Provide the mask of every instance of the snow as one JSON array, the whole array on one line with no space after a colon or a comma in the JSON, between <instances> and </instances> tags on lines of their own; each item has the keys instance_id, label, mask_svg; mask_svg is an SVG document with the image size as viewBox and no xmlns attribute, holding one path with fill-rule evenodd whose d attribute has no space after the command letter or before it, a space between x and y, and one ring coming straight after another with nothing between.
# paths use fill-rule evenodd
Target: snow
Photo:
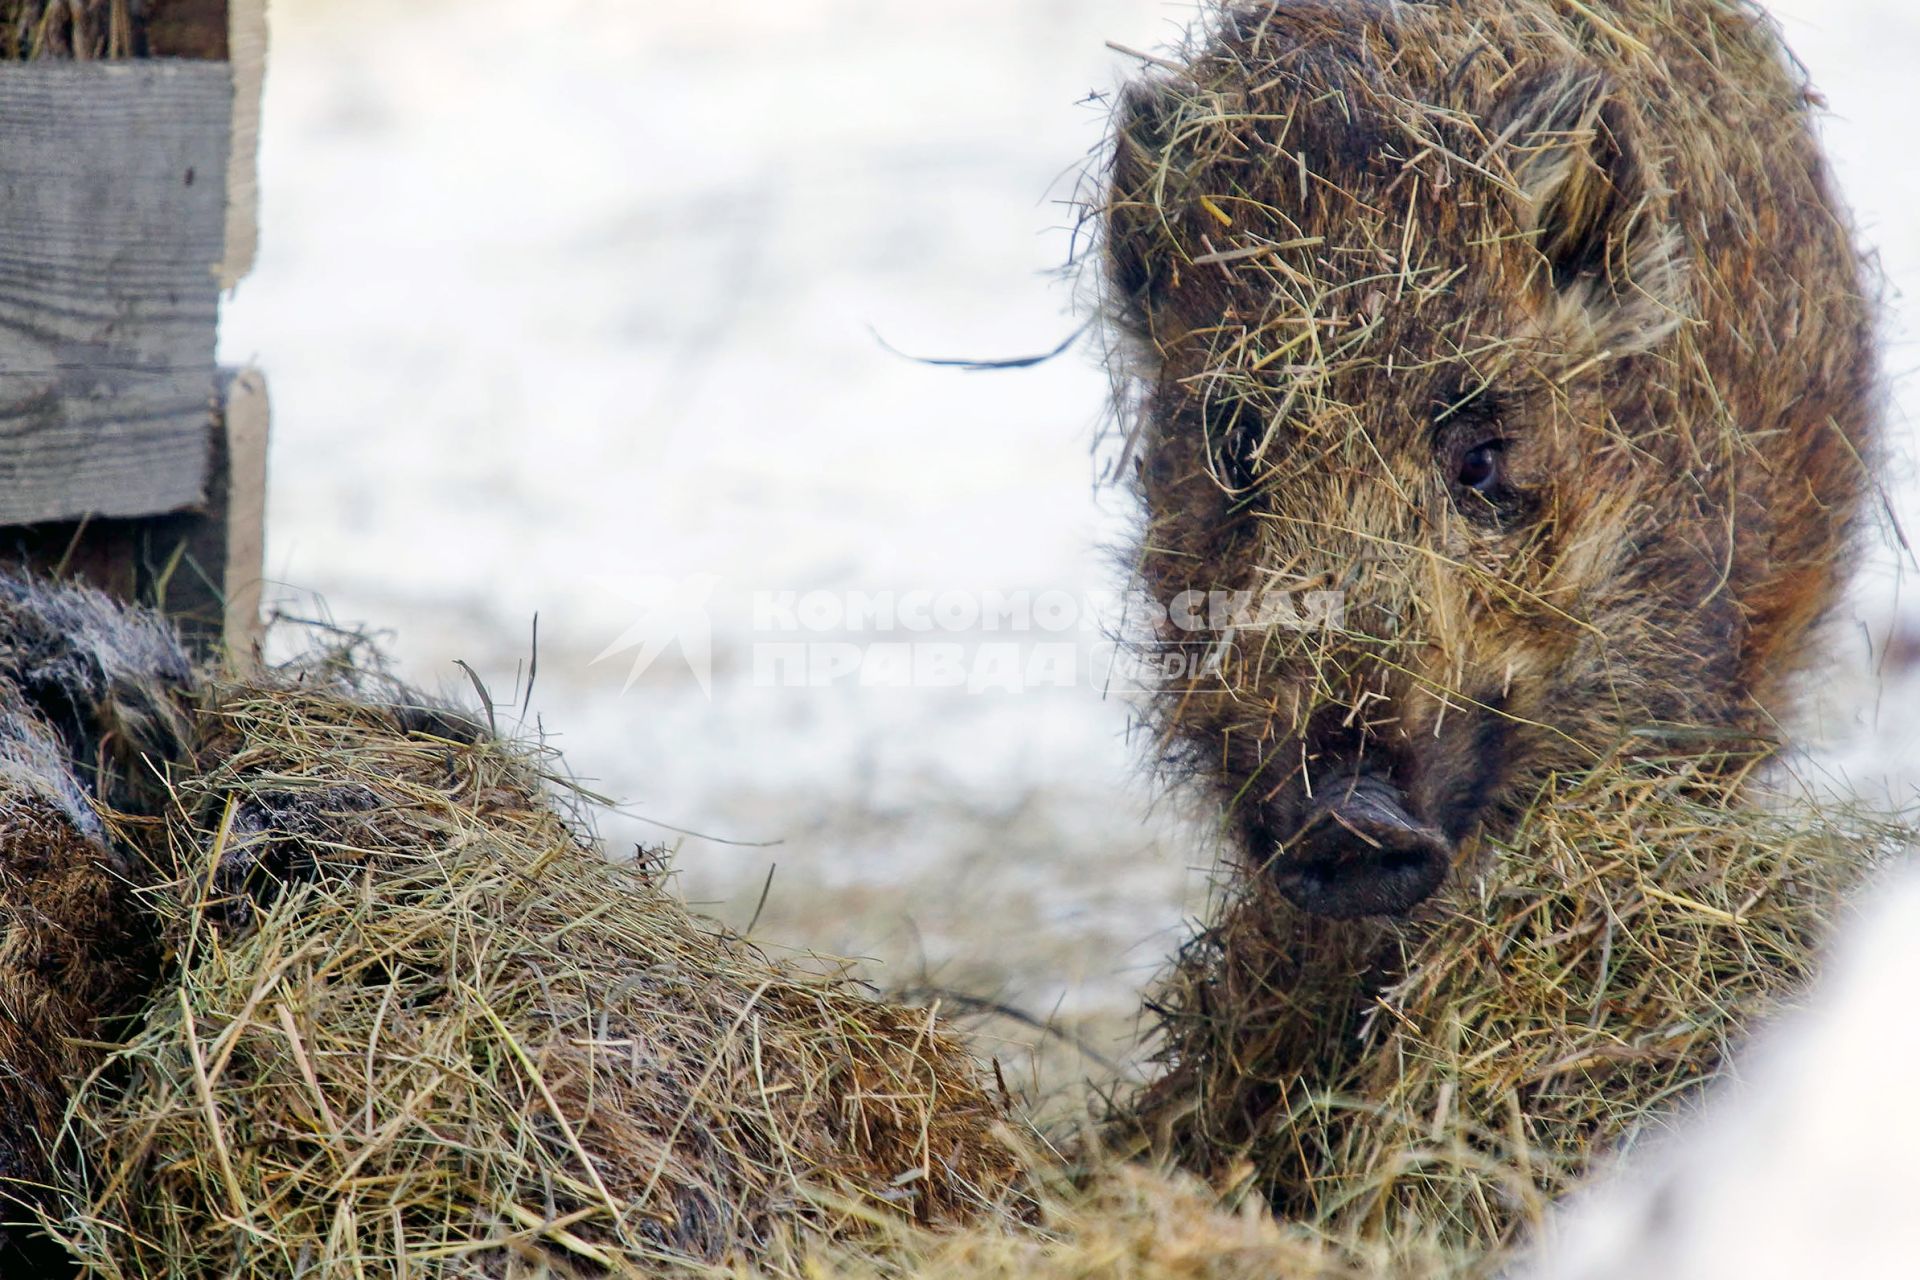
<instances>
[{"instance_id":1,"label":"snow","mask_svg":"<svg viewBox=\"0 0 1920 1280\"><path fill-rule=\"evenodd\" d=\"M265 366L275 398L268 574L292 596L315 592L333 617L389 629L406 673L434 687L465 688L453 660L468 660L505 702L540 627L533 710L581 776L625 807L602 822L611 846L677 840L690 894L750 909L772 863L797 893L863 881L900 884L1025 849L1021 873L970 887L988 910L1023 896L1131 942L1172 926L1189 885L1185 840L1151 817L1123 705L1091 685L1029 693L756 686L748 648L756 592L1065 592L1079 600L1110 586L1124 518L1093 457L1108 386L1088 347L1032 370L987 374L928 367L887 352L1010 357L1052 349L1081 323L1059 270L1071 255L1075 176L1105 121L1090 92L1112 86L1126 62L1103 39L1148 46L1173 30L1158 4L1015 0L905 6L840 0L716 7L568 0L537 6L482 0L404 5L278 0L264 120L262 258L223 316L223 357ZM594 661L669 595L715 578L712 698L671 650L626 689L631 653ZM867 948L874 938L811 926L798 941ZM675 828L703 832L772 849L679 837ZM941 902L889 909L942 916Z\"/></svg>"},{"instance_id":2,"label":"snow","mask_svg":"<svg viewBox=\"0 0 1920 1280\"><path fill-rule=\"evenodd\" d=\"M1072 252L1075 176L1104 123L1097 100L1133 64L1102 42L1149 49L1174 35L1189 9L1145 0L755 0L727 7L603 0L276 1L262 151L263 255L224 312L223 357L264 366L275 397L268 571L288 598L316 592L334 617L389 628L405 672L430 686L465 687L453 661L469 661L501 700L523 682L538 614L538 676L530 704L578 773L624 806L603 824L610 843L679 841L690 893L747 914L774 862L782 892L902 885L886 913L939 920L928 951L955 956L1030 909L1103 938L1086 975L1039 983L1047 999L1124 1002L1192 894L1209 840L1152 806L1124 703L1095 685L1017 693L941 688L768 688L751 679L755 592L1062 591L1081 601L1117 584L1125 500L1098 484L1106 382L1089 345L1028 371L965 374L888 353L1011 357L1050 350L1080 323L1060 270ZM1920 19L1907 0L1791 0L1776 7L1834 108L1827 130L1843 185L1896 287L1920 280L1920 175L1905 115ZM1911 678L1874 686L1866 642L1841 630L1851 676L1827 685L1820 764L1843 785L1911 795L1920 730ZM632 653L599 657L648 618L651 604L712 578L712 697L671 649L627 688ZM797 940L865 948L875 927L825 918L811 905L787 925ZM1895 576L1884 570L1860 591L1869 636L1903 615ZM1913 299L1892 300L1894 370L1913 366ZM1910 484L1895 495L1915 528Z\"/></svg>"},{"instance_id":3,"label":"snow","mask_svg":"<svg viewBox=\"0 0 1920 1280\"><path fill-rule=\"evenodd\" d=\"M1920 1219L1914 1215L1913 1153L1920 1142L1920 1102L1911 1085L1912 1062L1920 1051L1920 1025L1907 1013L1920 971L1920 941L1912 926L1920 916L1920 879L1910 870L1865 894L1871 905L1841 948L1808 1008L1771 1030L1747 1053L1741 1070L1717 1085L1703 1114L1631 1155L1603 1184L1567 1205L1539 1260L1523 1272L1536 1280L1763 1280L1774 1277L1911 1275L1920 1240Z\"/></svg>"}]
</instances>

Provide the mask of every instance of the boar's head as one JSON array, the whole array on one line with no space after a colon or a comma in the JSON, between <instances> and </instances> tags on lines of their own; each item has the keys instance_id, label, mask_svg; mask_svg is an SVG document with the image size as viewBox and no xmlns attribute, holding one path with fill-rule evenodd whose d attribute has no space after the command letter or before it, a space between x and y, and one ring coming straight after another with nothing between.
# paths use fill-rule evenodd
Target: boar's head
<instances>
[{"instance_id":1,"label":"boar's head","mask_svg":"<svg viewBox=\"0 0 1920 1280\"><path fill-rule=\"evenodd\" d=\"M1299 908L1330 918L1404 914L1435 892L1486 828L1512 821L1553 772L1589 765L1637 734L1704 731L1702 742L1767 739L1814 624L1832 600L1862 489L1874 383L1869 318L1848 228L1834 209L1800 95L1789 76L1675 87L1656 59L1567 38L1564 23L1530 23L1522 0L1419 4L1285 0L1215 9L1181 60L1133 84L1119 102L1106 174L1104 263L1131 458L1146 512L1137 570L1164 615L1152 643L1204 651L1152 699L1167 759L1213 784L1248 865L1264 870Z\"/></svg>"}]
</instances>

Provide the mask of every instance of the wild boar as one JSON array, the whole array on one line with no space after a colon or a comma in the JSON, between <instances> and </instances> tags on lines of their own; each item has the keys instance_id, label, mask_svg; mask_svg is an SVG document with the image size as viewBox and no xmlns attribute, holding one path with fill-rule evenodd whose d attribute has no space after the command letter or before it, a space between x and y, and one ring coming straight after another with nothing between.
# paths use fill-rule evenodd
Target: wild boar
<instances>
[{"instance_id":1,"label":"wild boar","mask_svg":"<svg viewBox=\"0 0 1920 1280\"><path fill-rule=\"evenodd\" d=\"M1271 0L1211 5L1185 52L1132 84L1117 108L1104 210L1106 294L1121 337L1117 362L1147 522L1137 555L1142 586L1161 602L1189 593L1342 593L1340 627L1242 626L1155 701L1168 759L1217 791L1242 853L1307 913L1338 918L1409 913L1471 859L1476 834L1510 823L1552 773L1589 765L1632 734L1691 735L1703 752L1774 741L1815 630L1846 575L1875 451L1876 363L1868 279L1812 131L1813 98L1763 12L1742 0ZM1168 625L1158 644L1196 639Z\"/></svg>"}]
</instances>

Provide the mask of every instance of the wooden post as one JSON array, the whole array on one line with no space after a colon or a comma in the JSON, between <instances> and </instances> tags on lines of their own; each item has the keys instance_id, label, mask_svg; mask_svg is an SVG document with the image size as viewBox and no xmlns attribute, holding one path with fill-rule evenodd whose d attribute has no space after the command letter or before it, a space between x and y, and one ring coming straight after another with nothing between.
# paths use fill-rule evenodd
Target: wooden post
<instances>
[{"instance_id":1,"label":"wooden post","mask_svg":"<svg viewBox=\"0 0 1920 1280\"><path fill-rule=\"evenodd\" d=\"M254 661L260 639L264 552L264 508L269 412L266 382L257 369L220 372L219 395L202 435L209 459L207 492L194 508L153 516L126 518L88 517L0 528L0 563L29 566L56 576L79 578L118 597L153 605L171 618L190 645L205 654L225 649L242 667Z\"/></svg>"},{"instance_id":2,"label":"wooden post","mask_svg":"<svg viewBox=\"0 0 1920 1280\"><path fill-rule=\"evenodd\" d=\"M150 0L132 46L144 59L0 63L0 560L86 579L115 594L165 609L197 647L246 659L257 647L263 562L267 411L265 381L257 371L223 372L214 366L219 297L250 270L255 251L255 157L266 42L265 0Z\"/></svg>"}]
</instances>

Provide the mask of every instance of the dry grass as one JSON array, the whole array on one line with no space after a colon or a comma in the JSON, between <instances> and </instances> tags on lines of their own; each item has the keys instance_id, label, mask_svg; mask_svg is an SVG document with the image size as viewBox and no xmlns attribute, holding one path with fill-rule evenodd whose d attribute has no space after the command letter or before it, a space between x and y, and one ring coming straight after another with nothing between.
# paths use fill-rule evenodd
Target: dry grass
<instances>
[{"instance_id":1,"label":"dry grass","mask_svg":"<svg viewBox=\"0 0 1920 1280\"><path fill-rule=\"evenodd\" d=\"M1355 1257L1401 1257L1427 1250L1494 1260L1613 1147L1663 1123L1721 1068L1730 1047L1801 989L1845 895L1877 862L1907 847L1912 831L1897 819L1763 810L1741 798L1741 771L1720 760L1622 756L1547 789L1511 839L1489 849L1485 872L1404 924L1317 921L1302 914L1259 877L1235 877L1214 925L1189 945L1151 998L1162 1021L1161 1076L1116 1104L1115 1131L1238 1192L1256 1192Z\"/></svg>"},{"instance_id":2,"label":"dry grass","mask_svg":"<svg viewBox=\"0 0 1920 1280\"><path fill-rule=\"evenodd\" d=\"M136 20L136 5L129 0L0 0L0 60L127 58L135 55L140 43Z\"/></svg>"},{"instance_id":3,"label":"dry grass","mask_svg":"<svg viewBox=\"0 0 1920 1280\"><path fill-rule=\"evenodd\" d=\"M746 1258L791 1275L787 1241L858 1238L891 1221L936 1225L982 1212L1021 1213L1015 1139L973 1061L930 1012L880 1003L843 976L765 954L687 913L658 866L613 866L565 817L539 755L496 743L455 716L394 708L310 684L218 688L209 696L195 765L179 776L165 820L144 833L171 874L152 898L172 966L138 1035L81 1098L71 1138L81 1195L55 1227L94 1274L114 1277L706 1273Z\"/></svg>"},{"instance_id":4,"label":"dry grass","mask_svg":"<svg viewBox=\"0 0 1920 1280\"><path fill-rule=\"evenodd\" d=\"M1263 1208L1250 1203L1237 1210L1225 1209L1214 1191L1187 1177L1157 1173L1139 1166L1102 1164L1081 1186L1063 1184L1044 1198L1041 1223L989 1223L958 1233L896 1232L878 1249L819 1251L808 1258L815 1275L849 1280L1185 1280L1350 1280L1396 1273L1353 1266L1307 1232L1277 1223Z\"/></svg>"},{"instance_id":5,"label":"dry grass","mask_svg":"<svg viewBox=\"0 0 1920 1280\"><path fill-rule=\"evenodd\" d=\"M104 1277L754 1275L777 1277L1358 1277L1484 1275L1602 1150L1661 1120L1720 1065L1729 1043L1802 983L1840 893L1899 831L1891 825L1765 813L1734 800L1724 764L1623 757L1546 795L1482 880L1405 926L1312 924L1244 879L1158 990L1164 1072L1119 1104L1104 1138L1044 1140L1005 1111L1000 1090L933 1011L896 1006L819 964L769 956L688 911L657 864L611 865L582 833L553 759L362 675L285 683L218 686L205 696L191 763L174 773L163 817L119 821L118 837L150 851L170 873L148 899L160 923L167 972L139 1032L79 1098L69 1129L70 1193L48 1222L90 1274ZM1126 1163L1113 1138L1188 1166L1199 1178Z\"/></svg>"},{"instance_id":6,"label":"dry grass","mask_svg":"<svg viewBox=\"0 0 1920 1280\"><path fill-rule=\"evenodd\" d=\"M0 0L0 61L53 59L83 61L153 57L225 61L228 57L228 0Z\"/></svg>"}]
</instances>

